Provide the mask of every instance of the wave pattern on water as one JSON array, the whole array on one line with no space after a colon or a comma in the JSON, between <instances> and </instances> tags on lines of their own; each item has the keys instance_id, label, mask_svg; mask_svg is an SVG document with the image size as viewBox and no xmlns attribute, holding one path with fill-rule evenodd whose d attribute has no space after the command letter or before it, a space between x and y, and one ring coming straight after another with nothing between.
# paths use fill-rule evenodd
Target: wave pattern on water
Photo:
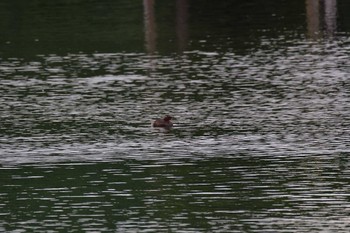
<instances>
[{"instance_id":1,"label":"wave pattern on water","mask_svg":"<svg viewBox=\"0 0 350 233\"><path fill-rule=\"evenodd\" d=\"M40 232L53 228L57 230L76 230L83 229L90 231L106 228L110 230L115 229L121 232L144 231L181 231L196 232L205 230L239 232L245 231L258 232L274 229L280 232L288 232L297 229L301 232L309 232L314 230L327 229L344 233L349 226L346 220L349 213L347 207L349 186L346 177L349 177L349 171L342 165L347 156L342 155L338 158L330 159L328 155L315 156L307 158L280 157L268 156L260 159L246 153L227 158L204 158L195 160L169 161L139 161L131 159L104 163L90 164L69 163L44 166L23 166L13 170L0 169L3 175L1 214L6 221L12 221L10 217L16 215L17 225L27 230L34 229ZM23 190L24 183L31 183ZM27 209L34 210L29 213ZM8 230L13 229L7 225Z\"/></svg>"},{"instance_id":2,"label":"wave pattern on water","mask_svg":"<svg viewBox=\"0 0 350 233\"><path fill-rule=\"evenodd\" d=\"M349 133L348 86L347 79L349 70L347 57L348 47L337 44L320 44L307 43L303 45L284 47L274 51L258 50L248 55L242 56L229 53L222 54L197 51L183 54L173 58L160 56L147 56L140 54L110 54L55 56L40 56L37 61L28 62L23 60L1 61L0 68L2 72L1 102L2 108L1 123L2 159L14 159L13 154L18 156L13 162L29 162L36 153L44 162L52 151L67 155L74 160L75 148L80 148L85 155L85 150L92 150L94 154L117 154L132 148L142 149L138 154L144 154L142 148L152 150L165 146L183 148L187 151L200 151L206 145L223 153L235 153L243 149L261 151L268 154L289 152L297 155L304 154L339 152L348 152ZM151 119L167 113L173 114L177 118L175 130L165 136L149 127ZM163 145L159 140L164 140L168 143Z\"/></svg>"},{"instance_id":3,"label":"wave pattern on water","mask_svg":"<svg viewBox=\"0 0 350 233\"><path fill-rule=\"evenodd\" d=\"M98 231L115 229L123 232L134 231L168 231L265 232L269 230L306 232L323 230L347 232L349 211L349 175L348 168L350 111L349 106L349 45L340 41L319 43L311 42L281 46L275 41L263 41L261 48L244 55L195 51L172 56L136 54L73 54L65 56L51 55L38 56L36 60L14 59L0 60L1 97L0 136L0 167L2 187L0 194L0 229L8 231L22 229L43 232L49 229ZM168 113L176 117L174 130L166 131L151 128L151 119Z\"/></svg>"}]
</instances>

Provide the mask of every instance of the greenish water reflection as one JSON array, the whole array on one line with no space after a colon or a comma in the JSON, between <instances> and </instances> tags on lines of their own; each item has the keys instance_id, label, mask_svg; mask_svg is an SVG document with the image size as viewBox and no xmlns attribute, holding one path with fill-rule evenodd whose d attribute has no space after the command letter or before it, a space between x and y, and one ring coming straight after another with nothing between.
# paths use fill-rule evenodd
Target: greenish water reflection
<instances>
[{"instance_id":1,"label":"greenish water reflection","mask_svg":"<svg viewBox=\"0 0 350 233\"><path fill-rule=\"evenodd\" d=\"M8 232L17 229L41 231L55 230L72 231L79 230L94 231L128 230L177 231L181 230L192 231L219 231L224 230L257 232L268 229L273 226L265 222L269 219L276 219L273 229L286 231L293 230L295 226L288 224L288 218L298 218L302 216L316 220L329 217L335 213L340 217L347 217L339 204L347 201L346 191L348 172L338 166L338 158L334 158L332 167L322 165L326 156L317 156L312 159L302 158L282 162L273 157L252 158L247 155L235 155L226 159L221 158L160 162L129 160L92 164L67 164L40 166L22 166L15 168L4 168L0 170L2 175L1 182L2 189L0 199L2 221L0 227ZM334 230L341 225L328 223ZM303 206L313 211L299 210ZM306 229L314 227L304 222ZM336 172L338 177L329 176ZM338 194L333 195L336 190ZM321 191L322 195L317 194Z\"/></svg>"},{"instance_id":2,"label":"greenish water reflection","mask_svg":"<svg viewBox=\"0 0 350 233\"><path fill-rule=\"evenodd\" d=\"M319 38L324 34L331 33L348 31L349 18L347 12L350 6L345 0L331 0L329 5L312 4L312 0L300 1L221 1L198 1L192 0L164 1L144 0L146 1L109 0L101 2L76 0L72 1L57 0L48 2L42 1L6 0L0 2L0 56L5 57L32 57L38 54L101 53L132 52L169 53L194 50L243 52L249 49L253 49L260 45L261 38L275 38L284 37L286 41L298 38L312 37ZM331 5L334 1L339 7L334 10ZM327 16L335 14L337 22Z\"/></svg>"},{"instance_id":3,"label":"greenish water reflection","mask_svg":"<svg viewBox=\"0 0 350 233\"><path fill-rule=\"evenodd\" d=\"M65 0L43 1L6 0L0 2L0 230L6 232L215 232L349 232L349 146L350 139L349 78L349 0L264 1L210 1L188 0L166 1L145 0L141 1L112 0L100 1ZM164 131L150 127L151 120L166 114L175 115L174 130Z\"/></svg>"}]
</instances>

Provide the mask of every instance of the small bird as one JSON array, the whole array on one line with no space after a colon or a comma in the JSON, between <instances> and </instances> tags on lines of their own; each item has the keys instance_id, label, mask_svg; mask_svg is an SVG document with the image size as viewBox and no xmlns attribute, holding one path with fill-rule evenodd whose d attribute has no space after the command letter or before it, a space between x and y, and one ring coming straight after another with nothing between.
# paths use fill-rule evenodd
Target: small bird
<instances>
[{"instance_id":1,"label":"small bird","mask_svg":"<svg viewBox=\"0 0 350 233\"><path fill-rule=\"evenodd\" d=\"M168 115L167 115L162 119L159 118L154 121L152 125L154 126L152 127L157 127L170 128L174 125L173 124L171 121L172 117Z\"/></svg>"}]
</instances>

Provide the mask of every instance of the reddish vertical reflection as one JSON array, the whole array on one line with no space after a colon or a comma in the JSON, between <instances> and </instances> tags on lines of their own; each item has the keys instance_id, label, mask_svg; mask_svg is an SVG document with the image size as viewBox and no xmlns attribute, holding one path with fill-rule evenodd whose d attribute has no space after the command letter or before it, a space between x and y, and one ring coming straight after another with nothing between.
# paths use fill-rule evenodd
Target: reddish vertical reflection
<instances>
[{"instance_id":1,"label":"reddish vertical reflection","mask_svg":"<svg viewBox=\"0 0 350 233\"><path fill-rule=\"evenodd\" d=\"M154 0L143 0L144 10L144 14L145 34L145 43L146 49L149 54L153 54L156 50L156 41L157 37L156 28L156 24L154 6Z\"/></svg>"},{"instance_id":2,"label":"reddish vertical reflection","mask_svg":"<svg viewBox=\"0 0 350 233\"><path fill-rule=\"evenodd\" d=\"M325 17L325 29L328 36L332 36L336 31L337 25L336 19L337 21L337 0L326 0L324 1Z\"/></svg>"},{"instance_id":3,"label":"reddish vertical reflection","mask_svg":"<svg viewBox=\"0 0 350 233\"><path fill-rule=\"evenodd\" d=\"M313 39L317 39L321 36L319 34L320 32L320 15L319 11L320 7L319 0L306 0L306 6L307 22L308 36Z\"/></svg>"},{"instance_id":4,"label":"reddish vertical reflection","mask_svg":"<svg viewBox=\"0 0 350 233\"><path fill-rule=\"evenodd\" d=\"M316 39L322 37L322 31L324 31L326 36L332 37L336 31L337 25L337 0L306 0L307 25L309 38Z\"/></svg>"},{"instance_id":5,"label":"reddish vertical reflection","mask_svg":"<svg viewBox=\"0 0 350 233\"><path fill-rule=\"evenodd\" d=\"M176 0L176 31L178 47L179 51L183 51L187 49L188 41L188 9L189 7L188 0Z\"/></svg>"}]
</instances>

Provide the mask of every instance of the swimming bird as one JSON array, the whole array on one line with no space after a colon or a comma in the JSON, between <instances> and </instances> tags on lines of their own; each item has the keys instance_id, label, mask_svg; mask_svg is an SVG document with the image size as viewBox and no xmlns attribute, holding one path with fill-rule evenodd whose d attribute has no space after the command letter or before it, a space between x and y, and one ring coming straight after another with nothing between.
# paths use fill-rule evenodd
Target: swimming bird
<instances>
[{"instance_id":1,"label":"swimming bird","mask_svg":"<svg viewBox=\"0 0 350 233\"><path fill-rule=\"evenodd\" d=\"M172 117L168 115L167 115L162 119L159 118L154 121L152 125L154 126L152 127L157 127L170 128L174 125L173 124L171 121Z\"/></svg>"}]
</instances>

